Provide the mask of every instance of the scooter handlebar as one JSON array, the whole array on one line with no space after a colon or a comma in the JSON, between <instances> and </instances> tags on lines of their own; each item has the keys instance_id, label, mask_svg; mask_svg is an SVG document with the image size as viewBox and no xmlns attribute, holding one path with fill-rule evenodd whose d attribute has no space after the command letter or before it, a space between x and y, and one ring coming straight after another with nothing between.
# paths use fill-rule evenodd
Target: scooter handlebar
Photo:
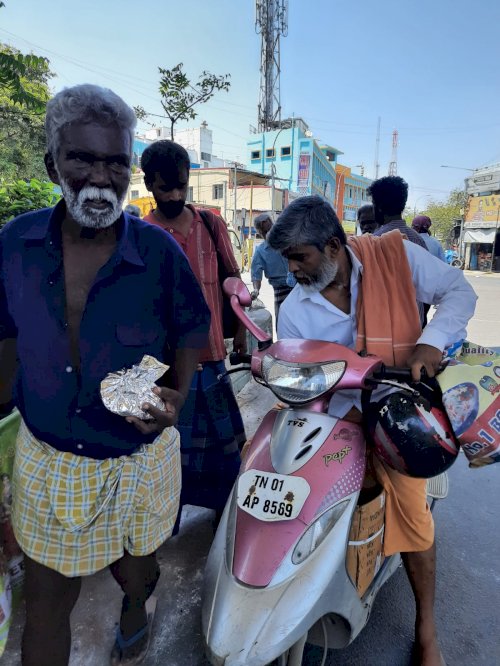
<instances>
[{"instance_id":1,"label":"scooter handlebar","mask_svg":"<svg viewBox=\"0 0 500 666\"><path fill-rule=\"evenodd\" d=\"M393 380L403 382L413 382L415 381L412 376L412 372L410 368L401 368L389 366L382 366L381 369L373 373L373 378L376 380ZM421 381L427 380L428 376L426 370L422 367L421 374Z\"/></svg>"},{"instance_id":2,"label":"scooter handlebar","mask_svg":"<svg viewBox=\"0 0 500 666\"><path fill-rule=\"evenodd\" d=\"M229 355L229 361L230 365L250 364L252 359L252 355L251 354L235 352L231 352Z\"/></svg>"}]
</instances>

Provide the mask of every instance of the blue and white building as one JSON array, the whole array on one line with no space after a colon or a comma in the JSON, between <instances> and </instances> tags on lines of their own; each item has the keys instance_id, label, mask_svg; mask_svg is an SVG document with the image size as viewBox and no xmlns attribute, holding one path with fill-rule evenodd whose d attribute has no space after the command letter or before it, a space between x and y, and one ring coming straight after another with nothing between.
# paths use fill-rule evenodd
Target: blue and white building
<instances>
[{"instance_id":1,"label":"blue and white building","mask_svg":"<svg viewBox=\"0 0 500 666\"><path fill-rule=\"evenodd\" d=\"M322 196L333 204L335 199L336 177L336 166L338 155L343 153L332 146L319 144L314 138L306 123L300 118L291 118L283 121L280 129L252 135L247 142L247 167L251 170L267 175L274 176L277 185L290 191L290 197L316 194Z\"/></svg>"}]
</instances>

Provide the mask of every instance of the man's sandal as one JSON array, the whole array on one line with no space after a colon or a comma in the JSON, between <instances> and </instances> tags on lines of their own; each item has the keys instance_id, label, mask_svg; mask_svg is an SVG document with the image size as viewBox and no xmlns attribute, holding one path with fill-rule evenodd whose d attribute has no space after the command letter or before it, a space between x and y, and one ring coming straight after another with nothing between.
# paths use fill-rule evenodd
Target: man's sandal
<instances>
[{"instance_id":1,"label":"man's sandal","mask_svg":"<svg viewBox=\"0 0 500 666\"><path fill-rule=\"evenodd\" d=\"M145 607L147 618L147 624L127 640L124 639L119 626L117 627L115 643L111 653L110 666L135 666L143 661L149 649L151 635L151 631L157 604L157 597L151 596L146 602Z\"/></svg>"}]
</instances>

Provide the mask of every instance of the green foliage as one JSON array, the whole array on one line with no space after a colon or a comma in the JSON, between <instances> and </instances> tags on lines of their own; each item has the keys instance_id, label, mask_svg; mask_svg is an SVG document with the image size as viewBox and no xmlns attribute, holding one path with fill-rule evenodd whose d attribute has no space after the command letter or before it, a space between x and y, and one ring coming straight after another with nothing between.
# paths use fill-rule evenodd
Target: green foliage
<instances>
[{"instance_id":1,"label":"green foliage","mask_svg":"<svg viewBox=\"0 0 500 666\"><path fill-rule=\"evenodd\" d=\"M451 232L457 220L462 218L467 198L465 192L459 189L451 190L445 202L428 199L425 210L419 210L416 214L428 215L432 222L431 233L445 243L450 237ZM410 226L414 216L412 209L405 209L405 220Z\"/></svg>"},{"instance_id":2,"label":"green foliage","mask_svg":"<svg viewBox=\"0 0 500 666\"><path fill-rule=\"evenodd\" d=\"M175 123L180 120L188 120L196 118L197 113L193 108L198 105L206 102L213 97L216 91L228 91L230 87L229 74L219 76L203 71L199 77L197 83L193 85L183 70L183 63L179 63L170 70L159 67L160 79L159 90L161 97L161 103L167 117L170 121L171 139L173 140ZM150 115L141 107L134 107L138 120L144 120Z\"/></svg>"},{"instance_id":3,"label":"green foliage","mask_svg":"<svg viewBox=\"0 0 500 666\"><path fill-rule=\"evenodd\" d=\"M46 58L41 57L30 54L26 55L19 53L10 53L2 50L0 53L0 91L6 93L12 103L22 106L35 112L43 113L45 105L49 98L43 86L33 86L28 84L30 72L42 70L47 66L48 62Z\"/></svg>"},{"instance_id":4,"label":"green foliage","mask_svg":"<svg viewBox=\"0 0 500 666\"><path fill-rule=\"evenodd\" d=\"M32 178L46 179L46 175L43 160L45 149L44 112L46 102L50 97L48 82L53 75L45 58L21 55L16 49L0 43L0 182L20 178L28 180ZM21 63L19 70L21 90L17 90L8 84L8 69L4 65L6 61ZM35 97L37 102L30 103Z\"/></svg>"},{"instance_id":5,"label":"green foliage","mask_svg":"<svg viewBox=\"0 0 500 666\"><path fill-rule=\"evenodd\" d=\"M48 91L42 84L47 82L48 76L43 83L38 77L32 75L40 72L49 73L48 62L46 58L30 54L25 55L16 49L0 44L0 94L8 99L12 103L38 113L44 113L46 103L49 98ZM0 8L6 7L4 2L0 2Z\"/></svg>"},{"instance_id":6,"label":"green foliage","mask_svg":"<svg viewBox=\"0 0 500 666\"><path fill-rule=\"evenodd\" d=\"M54 185L49 182L42 182L34 178L29 181L17 180L0 186L0 226L2 226L11 219L23 213L55 205L61 196L54 191Z\"/></svg>"}]
</instances>

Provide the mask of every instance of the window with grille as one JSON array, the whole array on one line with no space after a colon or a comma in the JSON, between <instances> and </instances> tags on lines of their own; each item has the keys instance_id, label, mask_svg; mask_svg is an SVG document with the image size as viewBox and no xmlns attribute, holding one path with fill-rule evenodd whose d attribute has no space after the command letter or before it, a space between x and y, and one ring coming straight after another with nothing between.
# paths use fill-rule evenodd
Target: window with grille
<instances>
[{"instance_id":1,"label":"window with grille","mask_svg":"<svg viewBox=\"0 0 500 666\"><path fill-rule=\"evenodd\" d=\"M223 184L216 184L214 185L213 186L213 191L212 198L215 199L222 199L224 195L224 189Z\"/></svg>"}]
</instances>

